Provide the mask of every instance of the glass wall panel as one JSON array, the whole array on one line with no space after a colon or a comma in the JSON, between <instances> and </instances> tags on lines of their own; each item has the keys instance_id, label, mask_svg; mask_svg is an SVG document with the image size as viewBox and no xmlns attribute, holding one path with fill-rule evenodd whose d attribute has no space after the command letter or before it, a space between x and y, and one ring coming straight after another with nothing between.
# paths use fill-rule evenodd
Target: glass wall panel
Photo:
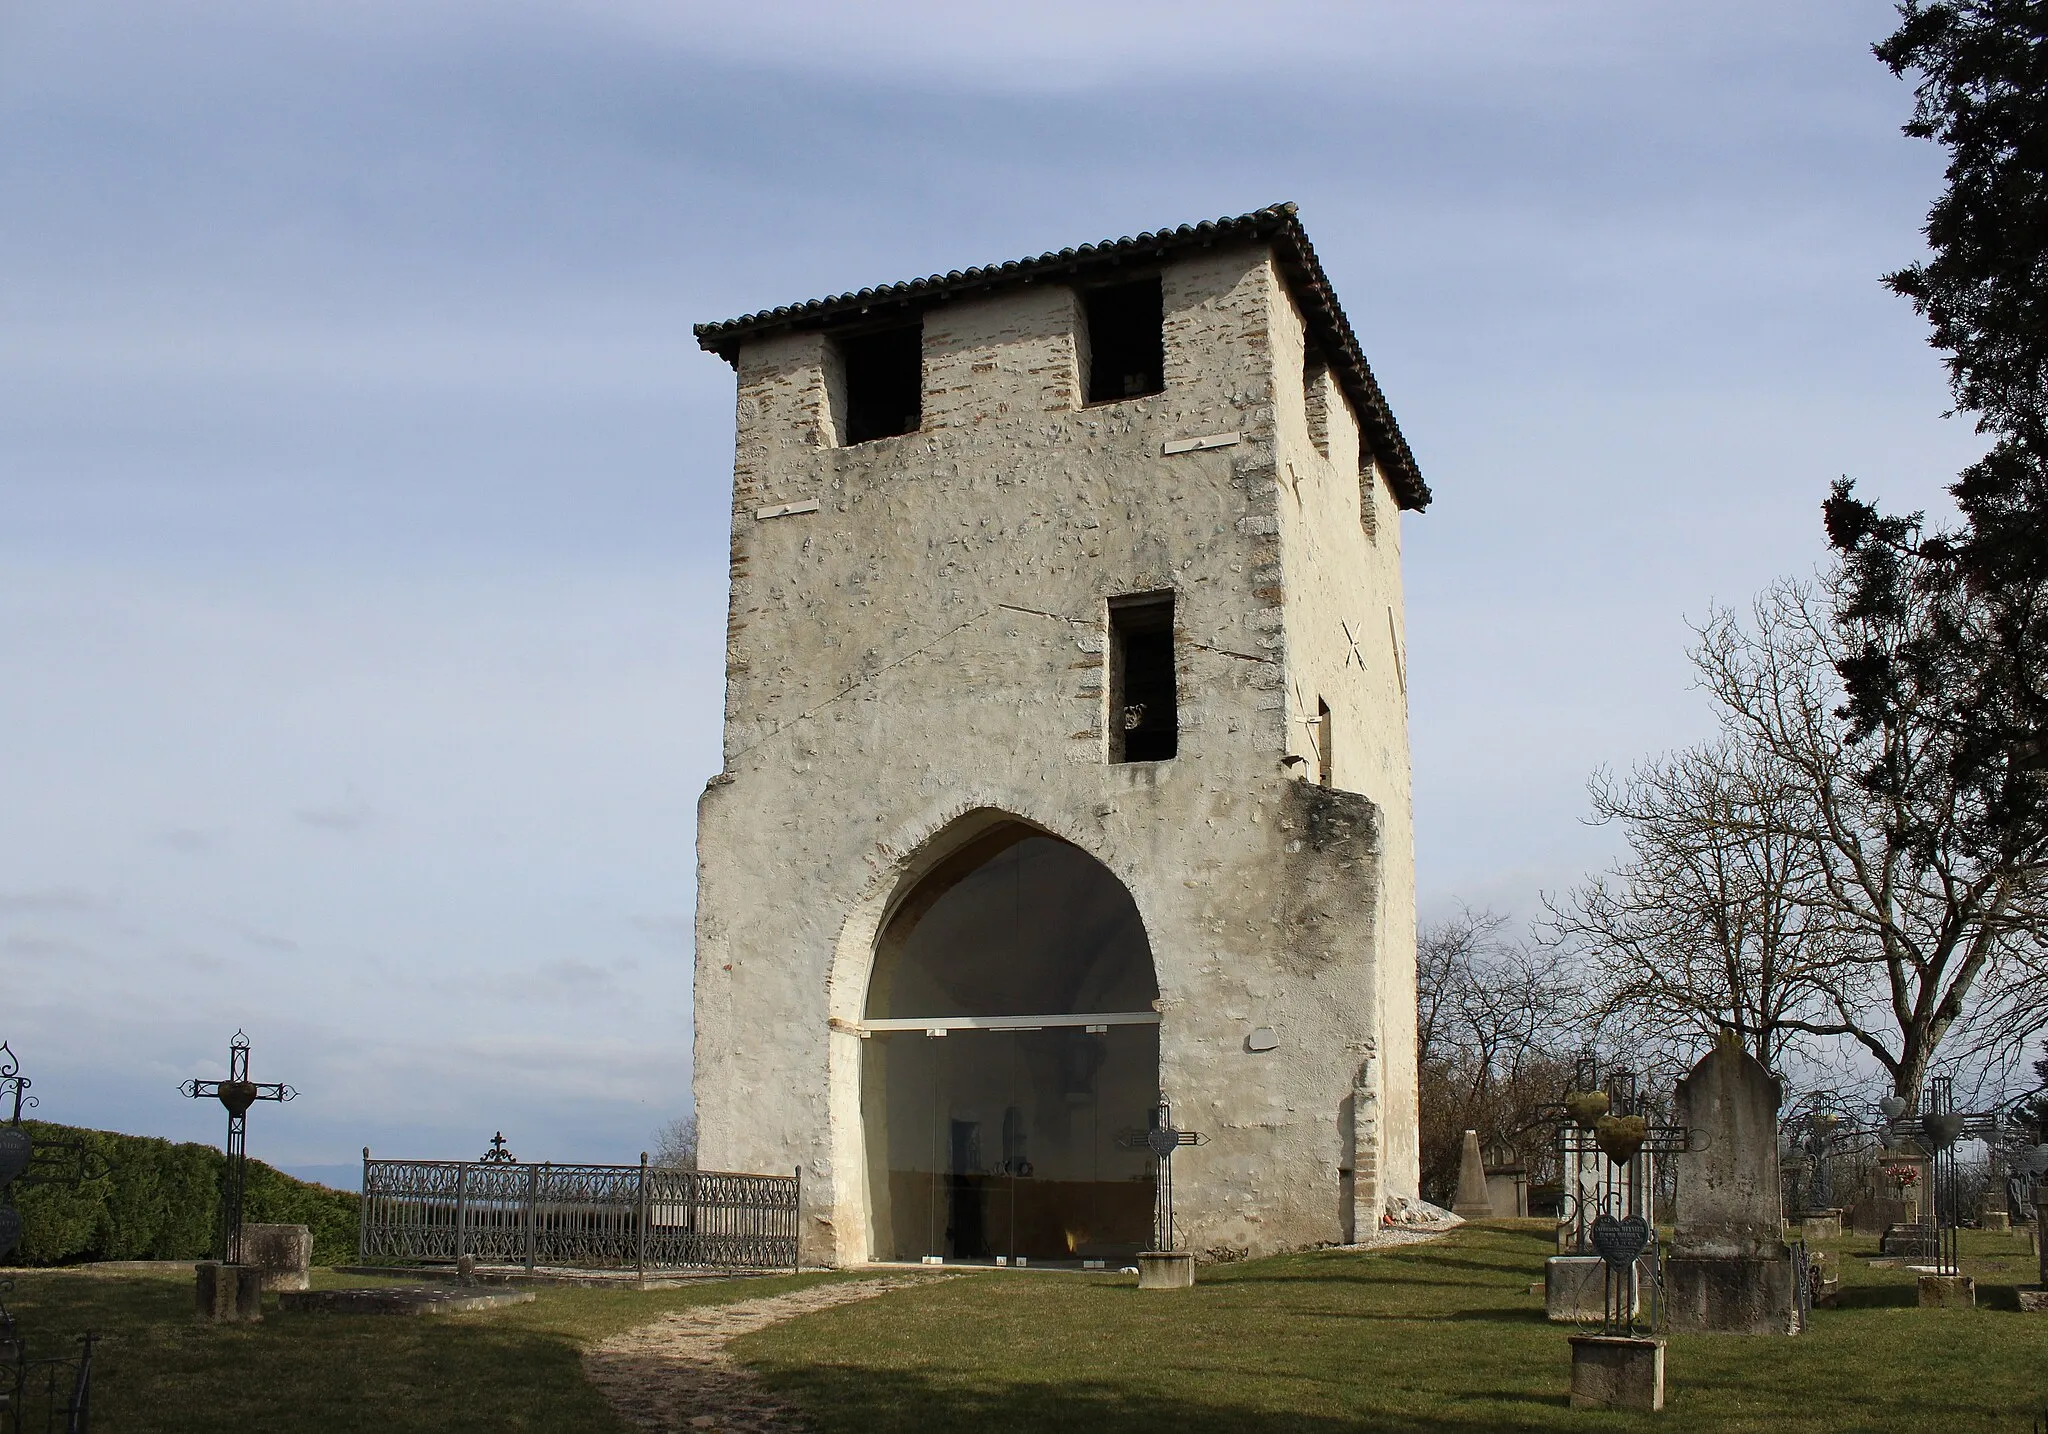
<instances>
[{"instance_id":1,"label":"glass wall panel","mask_svg":"<svg viewBox=\"0 0 2048 1434\"><path fill-rule=\"evenodd\" d=\"M863 1044L863 1090L876 1256L903 1261L938 1255L950 1261L1123 1264L1152 1242L1153 1160L1142 1141L1158 1094L1159 1028L1155 1022L1014 1030L874 1031ZM1015 825L992 832L938 868L905 899L883 930L868 1002L869 1018L1020 1017L1148 1012L1157 996L1149 945L1128 891L1105 868L1072 845Z\"/></svg>"}]
</instances>

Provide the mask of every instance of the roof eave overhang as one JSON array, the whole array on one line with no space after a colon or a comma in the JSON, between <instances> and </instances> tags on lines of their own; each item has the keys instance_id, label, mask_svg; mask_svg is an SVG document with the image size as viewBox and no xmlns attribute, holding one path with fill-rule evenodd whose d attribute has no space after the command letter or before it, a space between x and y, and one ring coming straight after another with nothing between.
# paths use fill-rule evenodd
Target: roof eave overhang
<instances>
[{"instance_id":1,"label":"roof eave overhang","mask_svg":"<svg viewBox=\"0 0 2048 1434\"><path fill-rule=\"evenodd\" d=\"M1361 421L1367 441L1401 507L1415 511L1426 507L1432 496L1291 202L1242 215L961 271L784 306L693 328L700 346L736 365L743 343L777 333L843 327L917 312L955 299L1040 282L1088 281L1195 250L1258 244L1271 248L1279 273L1303 315L1311 335Z\"/></svg>"}]
</instances>

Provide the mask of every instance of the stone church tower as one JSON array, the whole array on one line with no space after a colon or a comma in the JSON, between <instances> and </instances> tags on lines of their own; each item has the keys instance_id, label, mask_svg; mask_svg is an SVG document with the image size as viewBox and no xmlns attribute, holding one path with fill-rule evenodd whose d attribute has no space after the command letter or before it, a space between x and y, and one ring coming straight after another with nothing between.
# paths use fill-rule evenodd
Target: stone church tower
<instances>
[{"instance_id":1,"label":"stone church tower","mask_svg":"<svg viewBox=\"0 0 2048 1434\"><path fill-rule=\"evenodd\" d=\"M1143 1138L1158 1101L1206 1141L1173 1161L1178 1244L1224 1257L1347 1241L1376 1228L1386 1195L1416 1193L1415 917L1399 519L1431 496L1291 204L1244 215L775 309L695 330L738 375L724 763L700 802L694 1083L706 1169L803 1172L805 1259L1120 1264L1153 1243L1153 1163Z\"/></svg>"}]
</instances>

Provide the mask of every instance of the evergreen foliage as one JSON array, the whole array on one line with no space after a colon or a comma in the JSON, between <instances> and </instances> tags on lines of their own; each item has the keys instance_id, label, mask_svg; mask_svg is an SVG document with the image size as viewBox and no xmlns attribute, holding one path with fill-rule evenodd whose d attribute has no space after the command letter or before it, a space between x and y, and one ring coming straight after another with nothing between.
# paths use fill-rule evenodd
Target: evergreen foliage
<instances>
[{"instance_id":1,"label":"evergreen foliage","mask_svg":"<svg viewBox=\"0 0 2048 1434\"><path fill-rule=\"evenodd\" d=\"M13 1194L24 1221L23 1241L10 1258L23 1265L52 1265L96 1260L208 1258L215 1255L225 1154L211 1146L25 1121L23 1127L33 1141L78 1140L85 1143L94 1169L106 1169L104 1177L73 1185L63 1183L15 1188ZM314 1264L344 1263L355 1258L358 1229L358 1195L297 1180L253 1158L247 1165L244 1205L247 1222L302 1224L312 1229Z\"/></svg>"},{"instance_id":2,"label":"evergreen foliage","mask_svg":"<svg viewBox=\"0 0 2048 1434\"><path fill-rule=\"evenodd\" d=\"M1931 257L1885 276L1930 321L1932 344L1946 353L1954 400L1994 442L1989 454L1963 471L1951 489L1966 522L1955 532L1925 533L1920 518L1885 515L1840 483L1825 507L1828 536L1845 561L1847 618L1897 628L1925 615L1920 641L1891 651L1873 642L1840 665L1856 739L1870 756L1867 778L1879 792L1896 779L1882 752L1882 733L1901 708L1945 701L1951 778L1976 799L1971 840L1986 853L2011 854L2048 833L2048 4L2040 0L1909 0L1899 7L1901 26L1874 51L1895 74L1916 76L1916 108L1904 133L1943 144L1949 154L1945 190L1930 210L1925 231Z\"/></svg>"}]
</instances>

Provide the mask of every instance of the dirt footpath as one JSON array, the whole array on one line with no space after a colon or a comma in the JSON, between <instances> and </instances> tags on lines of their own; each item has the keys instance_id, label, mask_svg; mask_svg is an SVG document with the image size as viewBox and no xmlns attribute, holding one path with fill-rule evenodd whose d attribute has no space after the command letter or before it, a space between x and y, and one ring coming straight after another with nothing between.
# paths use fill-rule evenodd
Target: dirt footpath
<instances>
[{"instance_id":1,"label":"dirt footpath","mask_svg":"<svg viewBox=\"0 0 2048 1434\"><path fill-rule=\"evenodd\" d=\"M688 1308L594 1345L582 1357L586 1374L620 1416L640 1429L663 1432L701 1430L743 1431L747 1434L795 1434L809 1427L794 1409L771 1396L726 1351L731 1340L800 1315L870 1298L898 1289L933 1283L947 1276L903 1275L819 1285L777 1296Z\"/></svg>"}]
</instances>

